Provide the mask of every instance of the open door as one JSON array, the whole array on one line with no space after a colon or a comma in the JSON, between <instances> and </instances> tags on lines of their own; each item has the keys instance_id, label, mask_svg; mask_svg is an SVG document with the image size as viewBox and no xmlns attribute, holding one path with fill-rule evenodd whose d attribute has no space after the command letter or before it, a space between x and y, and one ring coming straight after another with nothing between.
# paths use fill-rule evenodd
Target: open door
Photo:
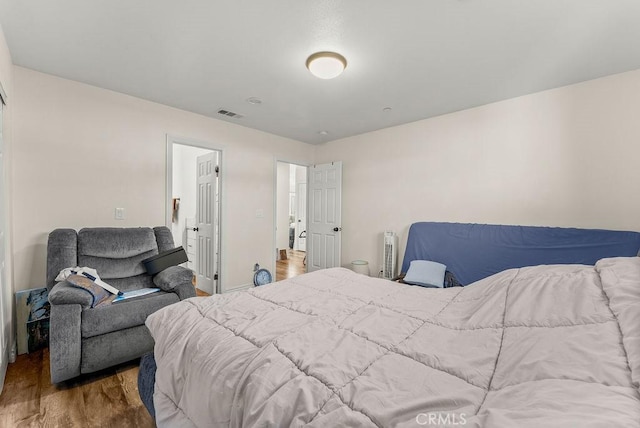
<instances>
[{"instance_id":1,"label":"open door","mask_svg":"<svg viewBox=\"0 0 640 428\"><path fill-rule=\"evenodd\" d=\"M307 266L309 272L321 269L341 266L341 202L342 180L342 162L337 161L329 164L316 165L309 167L308 178L308 201L309 207L307 221Z\"/></svg>"},{"instance_id":2,"label":"open door","mask_svg":"<svg viewBox=\"0 0 640 428\"><path fill-rule=\"evenodd\" d=\"M221 293L221 269L223 269L220 237L222 228L220 212L221 208L222 176L220 170L224 155L221 150L209 148L210 144L205 142L200 143L190 140L184 140L167 135L167 166L166 225L171 229L176 246L182 245L185 249L189 260L187 267L192 270L197 278L197 289L208 294Z\"/></svg>"},{"instance_id":3,"label":"open door","mask_svg":"<svg viewBox=\"0 0 640 428\"><path fill-rule=\"evenodd\" d=\"M217 242L219 234L216 228L218 221L218 197L217 193L219 173L218 152L213 152L197 157L197 182L196 205L196 222L194 230L196 234L196 261L197 288L210 294L215 294L218 266Z\"/></svg>"}]
</instances>

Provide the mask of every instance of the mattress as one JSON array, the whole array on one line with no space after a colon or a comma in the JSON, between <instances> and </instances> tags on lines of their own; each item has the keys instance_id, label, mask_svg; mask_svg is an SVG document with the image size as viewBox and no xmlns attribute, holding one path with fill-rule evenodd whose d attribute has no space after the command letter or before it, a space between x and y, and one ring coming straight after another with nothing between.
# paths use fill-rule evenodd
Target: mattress
<instances>
[{"instance_id":1,"label":"mattress","mask_svg":"<svg viewBox=\"0 0 640 428\"><path fill-rule=\"evenodd\" d=\"M340 268L324 270L243 292L186 300L159 310L146 320L155 341L156 375L154 402L158 427L402 427L462 425L472 427L637 427L640 415L640 257L601 259L595 266L577 265L534 266L504 271L463 288L427 289L368 277Z\"/></svg>"}]
</instances>

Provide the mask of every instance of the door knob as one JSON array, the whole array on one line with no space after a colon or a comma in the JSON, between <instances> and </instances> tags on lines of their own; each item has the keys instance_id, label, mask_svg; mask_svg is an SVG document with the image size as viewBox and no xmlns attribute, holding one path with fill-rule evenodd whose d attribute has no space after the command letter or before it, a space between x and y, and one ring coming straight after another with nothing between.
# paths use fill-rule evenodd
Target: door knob
<instances>
[{"instance_id":1,"label":"door knob","mask_svg":"<svg viewBox=\"0 0 640 428\"><path fill-rule=\"evenodd\" d=\"M199 230L199 228L198 227L194 227L192 230L195 232L198 232Z\"/></svg>"},{"instance_id":2,"label":"door knob","mask_svg":"<svg viewBox=\"0 0 640 428\"><path fill-rule=\"evenodd\" d=\"M333 230L334 232L338 232L342 230L342 228L340 227L334 227Z\"/></svg>"}]
</instances>

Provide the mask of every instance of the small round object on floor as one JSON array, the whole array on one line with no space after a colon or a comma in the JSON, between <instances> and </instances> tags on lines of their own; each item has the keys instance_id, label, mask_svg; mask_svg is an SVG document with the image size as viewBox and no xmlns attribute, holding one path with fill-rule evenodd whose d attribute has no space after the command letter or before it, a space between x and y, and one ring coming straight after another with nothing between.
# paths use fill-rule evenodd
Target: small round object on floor
<instances>
[{"instance_id":1,"label":"small round object on floor","mask_svg":"<svg viewBox=\"0 0 640 428\"><path fill-rule=\"evenodd\" d=\"M256 269L253 280L255 286L259 286L271 283L272 281L272 275L267 269L261 268L257 270Z\"/></svg>"}]
</instances>

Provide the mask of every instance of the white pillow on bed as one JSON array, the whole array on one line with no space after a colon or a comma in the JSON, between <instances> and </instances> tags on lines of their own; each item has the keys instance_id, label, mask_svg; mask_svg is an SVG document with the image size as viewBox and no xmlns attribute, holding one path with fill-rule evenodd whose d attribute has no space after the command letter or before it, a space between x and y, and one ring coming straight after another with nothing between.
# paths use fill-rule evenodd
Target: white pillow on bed
<instances>
[{"instance_id":1,"label":"white pillow on bed","mask_svg":"<svg viewBox=\"0 0 640 428\"><path fill-rule=\"evenodd\" d=\"M422 260L412 260L406 275L403 279L404 282L409 284L430 287L443 288L446 269L446 265L437 262Z\"/></svg>"}]
</instances>

